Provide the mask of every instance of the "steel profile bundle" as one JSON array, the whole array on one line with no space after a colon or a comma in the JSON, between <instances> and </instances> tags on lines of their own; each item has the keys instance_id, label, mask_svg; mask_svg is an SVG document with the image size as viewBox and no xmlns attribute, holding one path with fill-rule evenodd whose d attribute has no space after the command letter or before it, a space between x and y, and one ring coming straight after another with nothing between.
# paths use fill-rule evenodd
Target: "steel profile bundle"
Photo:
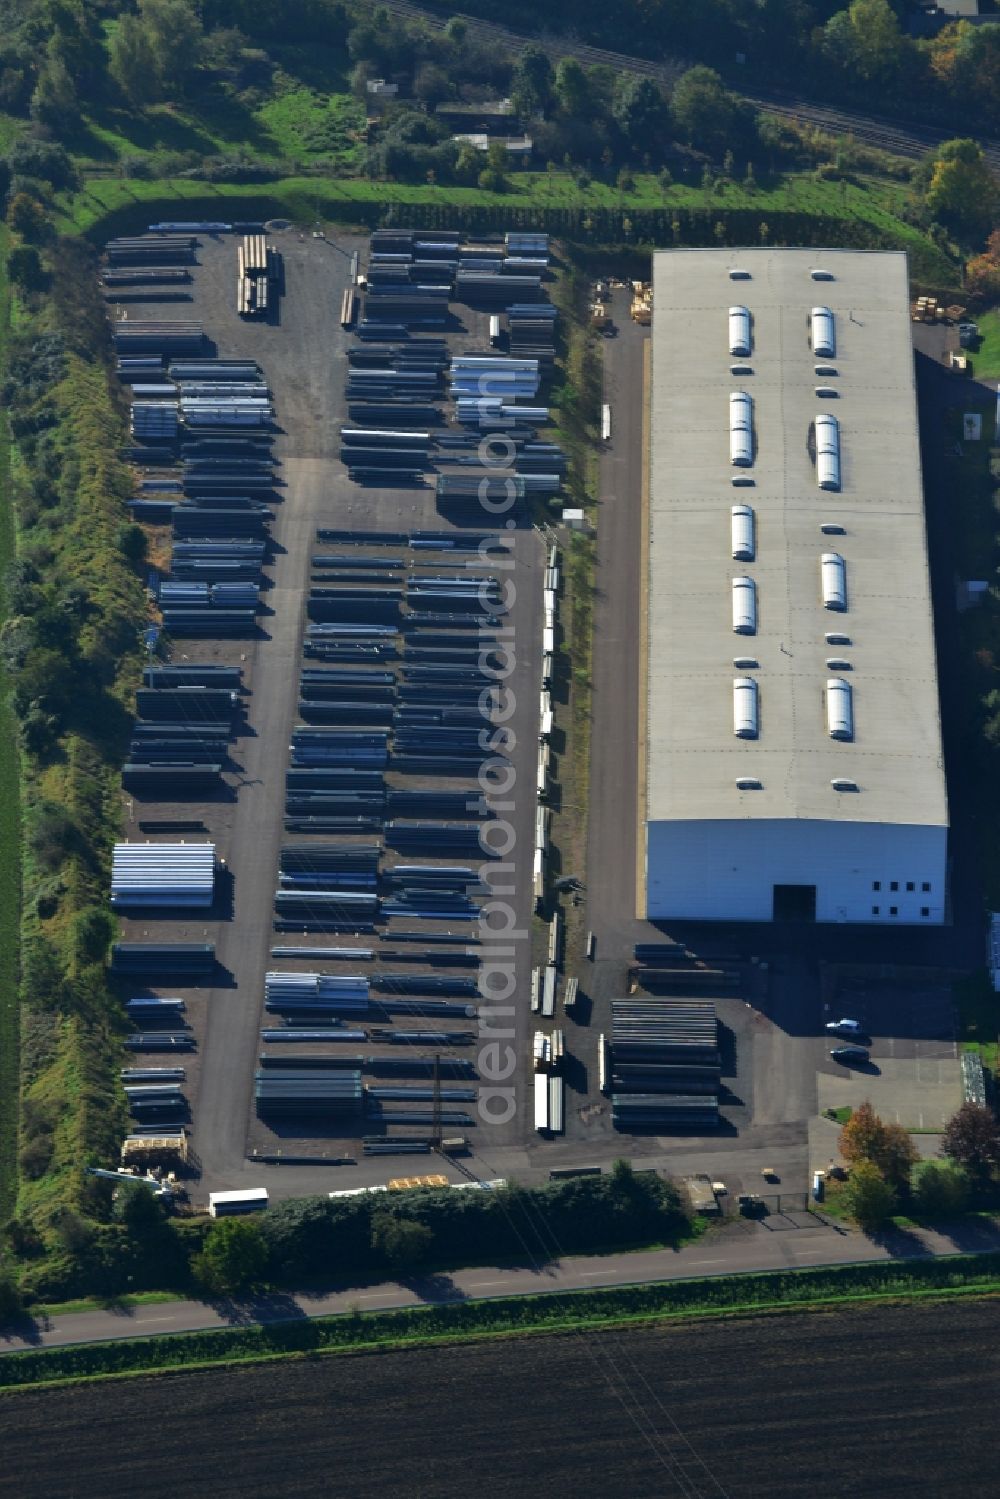
<instances>
[{"instance_id":1,"label":"steel profile bundle","mask_svg":"<svg viewBox=\"0 0 1000 1499\"><path fill-rule=\"evenodd\" d=\"M232 726L240 701L233 689L179 685L173 688L160 687L156 688L144 687L138 689L136 695L136 712L138 717L147 722L162 721L195 723L201 725L214 724Z\"/></svg>"},{"instance_id":2,"label":"steel profile bundle","mask_svg":"<svg viewBox=\"0 0 1000 1499\"><path fill-rule=\"evenodd\" d=\"M207 611L187 610L164 611L163 626L168 633L178 638L199 637L220 638L226 636L240 636L256 633L258 628L256 610L218 610Z\"/></svg>"},{"instance_id":3,"label":"steel profile bundle","mask_svg":"<svg viewBox=\"0 0 1000 1499\"><path fill-rule=\"evenodd\" d=\"M214 843L118 843L113 847L111 903L117 910L132 907L209 908L214 900L216 856Z\"/></svg>"},{"instance_id":4,"label":"steel profile bundle","mask_svg":"<svg viewBox=\"0 0 1000 1499\"><path fill-rule=\"evenodd\" d=\"M333 975L315 972L300 973L272 971L265 973L265 1008L269 1013L288 1014L325 1013L329 1014L365 1012L369 1008L370 992L369 979L360 975Z\"/></svg>"},{"instance_id":5,"label":"steel profile bundle","mask_svg":"<svg viewBox=\"0 0 1000 1499\"><path fill-rule=\"evenodd\" d=\"M427 1045L447 1047L472 1044L477 1038L477 1033L472 1030L458 1031L436 1030L378 1029L370 1031L370 1039L392 1045Z\"/></svg>"},{"instance_id":6,"label":"steel profile bundle","mask_svg":"<svg viewBox=\"0 0 1000 1499\"><path fill-rule=\"evenodd\" d=\"M225 759L228 753L227 740L195 738L180 742L175 739L166 737L158 739L134 738L129 745L129 754L137 761L144 763L166 762L203 763Z\"/></svg>"},{"instance_id":7,"label":"steel profile bundle","mask_svg":"<svg viewBox=\"0 0 1000 1499\"><path fill-rule=\"evenodd\" d=\"M445 532L429 530L420 530L412 532L408 539L409 546L415 550L453 552L461 553L472 552L484 557L502 555L509 552L509 538L487 532Z\"/></svg>"},{"instance_id":8,"label":"steel profile bundle","mask_svg":"<svg viewBox=\"0 0 1000 1499\"><path fill-rule=\"evenodd\" d=\"M195 1040L192 1034L183 1032L179 1033L151 1032L135 1032L126 1036L123 1044L127 1050L139 1052L166 1052L189 1051L195 1048Z\"/></svg>"},{"instance_id":9,"label":"steel profile bundle","mask_svg":"<svg viewBox=\"0 0 1000 1499\"><path fill-rule=\"evenodd\" d=\"M531 254L545 257L549 257L549 235L544 232L515 230L505 232L504 239L505 250L509 254Z\"/></svg>"},{"instance_id":10,"label":"steel profile bundle","mask_svg":"<svg viewBox=\"0 0 1000 1499\"><path fill-rule=\"evenodd\" d=\"M439 856L461 853L486 858L496 857L491 848L484 841L483 830L491 824L474 823L452 824L402 823L394 819L385 822L385 844L403 853L422 853Z\"/></svg>"},{"instance_id":11,"label":"steel profile bundle","mask_svg":"<svg viewBox=\"0 0 1000 1499\"><path fill-rule=\"evenodd\" d=\"M388 733L383 731L359 731L342 729L301 727L293 729L291 744L292 765L297 766L323 766L364 769L382 769L388 764Z\"/></svg>"},{"instance_id":12,"label":"steel profile bundle","mask_svg":"<svg viewBox=\"0 0 1000 1499\"><path fill-rule=\"evenodd\" d=\"M140 236L114 238L106 244L105 251L110 268L117 268L131 265L168 266L187 265L193 261L196 241L190 236L162 236L154 239Z\"/></svg>"},{"instance_id":13,"label":"steel profile bundle","mask_svg":"<svg viewBox=\"0 0 1000 1499\"><path fill-rule=\"evenodd\" d=\"M333 1071L299 1068L276 1068L256 1071L254 1081L254 1098L258 1115L349 1117L361 1114L364 1103L364 1090L361 1072L357 1070Z\"/></svg>"},{"instance_id":14,"label":"steel profile bundle","mask_svg":"<svg viewBox=\"0 0 1000 1499\"><path fill-rule=\"evenodd\" d=\"M197 361L171 361L168 366L168 374L174 381L208 381L212 382L255 381L260 378L260 367L255 361L225 360L206 360Z\"/></svg>"},{"instance_id":15,"label":"steel profile bundle","mask_svg":"<svg viewBox=\"0 0 1000 1499\"><path fill-rule=\"evenodd\" d=\"M148 688L189 687L220 688L238 692L242 684L242 668L238 666L228 666L209 663L202 664L186 662L182 664L168 664L145 667L143 671L143 684Z\"/></svg>"},{"instance_id":16,"label":"steel profile bundle","mask_svg":"<svg viewBox=\"0 0 1000 1499\"><path fill-rule=\"evenodd\" d=\"M144 264L105 269L100 276L105 287L109 289L160 284L167 285L180 285L190 283L191 277L189 269L183 265L169 266L148 265Z\"/></svg>"},{"instance_id":17,"label":"steel profile bundle","mask_svg":"<svg viewBox=\"0 0 1000 1499\"><path fill-rule=\"evenodd\" d=\"M718 1095L721 1087L721 1070L718 1064L691 1065L675 1064L649 1064L618 1062L614 1065L611 1082L613 1090L649 1093L661 1092L671 1094Z\"/></svg>"},{"instance_id":18,"label":"steel profile bundle","mask_svg":"<svg viewBox=\"0 0 1000 1499\"><path fill-rule=\"evenodd\" d=\"M418 818L435 818L439 819L485 817L488 808L480 793L470 798L465 792L451 792L432 789L386 788L386 807L393 819ZM401 822L394 822L392 827L405 829L408 824ZM426 823L416 823L417 828L431 826Z\"/></svg>"},{"instance_id":19,"label":"steel profile bundle","mask_svg":"<svg viewBox=\"0 0 1000 1499\"><path fill-rule=\"evenodd\" d=\"M365 1059L365 1070L378 1074L425 1076L434 1072L436 1065L442 1077L473 1078L477 1076L475 1064L470 1059L449 1057L396 1055L384 1057L368 1055Z\"/></svg>"},{"instance_id":20,"label":"steel profile bundle","mask_svg":"<svg viewBox=\"0 0 1000 1499\"><path fill-rule=\"evenodd\" d=\"M335 844L296 844L282 846L279 856L279 868L285 874L352 870L373 875L377 873L380 850L377 843L363 846Z\"/></svg>"},{"instance_id":21,"label":"steel profile bundle","mask_svg":"<svg viewBox=\"0 0 1000 1499\"><path fill-rule=\"evenodd\" d=\"M321 923L325 931L354 931L371 930L379 913L379 899L374 893L366 891L338 890L334 891L278 890L274 894L274 909L278 917L296 923Z\"/></svg>"},{"instance_id":22,"label":"steel profile bundle","mask_svg":"<svg viewBox=\"0 0 1000 1499\"><path fill-rule=\"evenodd\" d=\"M348 1054L316 1055L308 1053L297 1054L293 1053L272 1054L264 1053L259 1055L258 1064L261 1069L299 1069L304 1068L326 1070L349 1069L359 1070L363 1067L365 1059L362 1054Z\"/></svg>"},{"instance_id":23,"label":"steel profile bundle","mask_svg":"<svg viewBox=\"0 0 1000 1499\"><path fill-rule=\"evenodd\" d=\"M333 1030L324 1029L314 1030L290 1027L276 1029L264 1028L260 1032L262 1041L270 1043L289 1043L298 1044L310 1042L323 1042L358 1043L368 1040L367 1030L340 1028Z\"/></svg>"},{"instance_id":24,"label":"steel profile bundle","mask_svg":"<svg viewBox=\"0 0 1000 1499\"><path fill-rule=\"evenodd\" d=\"M207 977L213 973L216 961L214 944L160 943L139 943L117 942L112 945L111 970L114 975L147 975L168 976L174 979L186 977Z\"/></svg>"},{"instance_id":25,"label":"steel profile bundle","mask_svg":"<svg viewBox=\"0 0 1000 1499\"><path fill-rule=\"evenodd\" d=\"M130 433L133 438L140 441L150 440L154 442L172 441L176 438L179 427L179 410L176 402L133 402L129 411Z\"/></svg>"},{"instance_id":26,"label":"steel profile bundle","mask_svg":"<svg viewBox=\"0 0 1000 1499\"><path fill-rule=\"evenodd\" d=\"M116 353L120 355L136 353L158 353L165 354L189 352L196 353L203 348L205 339L202 323L186 321L144 320L130 318L117 321L112 326L112 338Z\"/></svg>"},{"instance_id":27,"label":"steel profile bundle","mask_svg":"<svg viewBox=\"0 0 1000 1499\"><path fill-rule=\"evenodd\" d=\"M254 539L266 536L266 527L272 515L265 505L253 510L187 504L174 506L172 514L172 529L175 540L199 539L208 541L213 535L232 539Z\"/></svg>"},{"instance_id":28,"label":"steel profile bundle","mask_svg":"<svg viewBox=\"0 0 1000 1499\"><path fill-rule=\"evenodd\" d=\"M159 1019L166 1019L168 1023L184 1026L182 1015L186 1007L184 999L171 997L164 998L151 996L129 998L125 1003L125 1008L131 1018L141 1017L144 1021L155 1015Z\"/></svg>"},{"instance_id":29,"label":"steel profile bundle","mask_svg":"<svg viewBox=\"0 0 1000 1499\"><path fill-rule=\"evenodd\" d=\"M611 1042L614 1062L658 1063L717 1064L719 1060L717 1023L714 1005L710 1002L694 1000L636 999L612 1001L612 1021Z\"/></svg>"},{"instance_id":30,"label":"steel profile bundle","mask_svg":"<svg viewBox=\"0 0 1000 1499\"><path fill-rule=\"evenodd\" d=\"M661 1129L668 1126L695 1129L717 1129L719 1122L718 1099L703 1096L657 1093L625 1093L617 1092L612 1094L612 1121L615 1127L632 1131L644 1129Z\"/></svg>"},{"instance_id":31,"label":"steel profile bundle","mask_svg":"<svg viewBox=\"0 0 1000 1499\"><path fill-rule=\"evenodd\" d=\"M173 800L196 793L209 793L217 787L222 776L223 766L221 761L207 761L195 763L175 762L152 763L134 758L124 764L122 770L122 783L125 790L133 791L154 799Z\"/></svg>"},{"instance_id":32,"label":"steel profile bundle","mask_svg":"<svg viewBox=\"0 0 1000 1499\"><path fill-rule=\"evenodd\" d=\"M183 1067L138 1067L120 1069L119 1078L124 1083L184 1082L187 1070Z\"/></svg>"},{"instance_id":33,"label":"steel profile bundle","mask_svg":"<svg viewBox=\"0 0 1000 1499\"><path fill-rule=\"evenodd\" d=\"M497 272L458 269L455 278L455 296L460 301L505 306L513 295L526 301L542 295L541 273L504 274Z\"/></svg>"},{"instance_id":34,"label":"steel profile bundle","mask_svg":"<svg viewBox=\"0 0 1000 1499\"><path fill-rule=\"evenodd\" d=\"M394 1005L393 997L418 999L421 1003L439 998L474 1000L479 996L478 984L475 979L449 974L379 974L371 977L372 1003Z\"/></svg>"}]
</instances>

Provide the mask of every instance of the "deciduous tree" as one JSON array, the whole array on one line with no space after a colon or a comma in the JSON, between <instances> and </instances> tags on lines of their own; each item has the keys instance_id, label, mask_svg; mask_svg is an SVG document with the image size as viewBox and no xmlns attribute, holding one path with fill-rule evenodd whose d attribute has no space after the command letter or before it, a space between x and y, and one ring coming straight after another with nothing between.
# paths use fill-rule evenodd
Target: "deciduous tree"
<instances>
[{"instance_id":1,"label":"deciduous tree","mask_svg":"<svg viewBox=\"0 0 1000 1499\"><path fill-rule=\"evenodd\" d=\"M225 1218L215 1222L208 1232L202 1252L193 1259L192 1268L196 1278L205 1289L215 1294L237 1294L258 1288L264 1283L268 1262L268 1250L259 1226L250 1220L239 1218Z\"/></svg>"},{"instance_id":2,"label":"deciduous tree","mask_svg":"<svg viewBox=\"0 0 1000 1499\"><path fill-rule=\"evenodd\" d=\"M159 98L160 86L150 31L137 15L123 14L110 44L109 72L131 103L137 104Z\"/></svg>"},{"instance_id":3,"label":"deciduous tree","mask_svg":"<svg viewBox=\"0 0 1000 1499\"><path fill-rule=\"evenodd\" d=\"M994 223L1000 200L1000 185L991 170L978 143L970 139L955 139L942 144L935 153L925 194L926 207L931 215L960 235L977 239L988 232Z\"/></svg>"},{"instance_id":4,"label":"deciduous tree","mask_svg":"<svg viewBox=\"0 0 1000 1499\"><path fill-rule=\"evenodd\" d=\"M429 1227L417 1221L388 1214L379 1214L372 1221L372 1246L382 1254L388 1263L396 1267L413 1266L426 1260L433 1245L434 1235Z\"/></svg>"},{"instance_id":5,"label":"deciduous tree","mask_svg":"<svg viewBox=\"0 0 1000 1499\"><path fill-rule=\"evenodd\" d=\"M968 1205L970 1183L964 1171L950 1162L934 1161L923 1161L915 1168L912 1194L914 1209L919 1215L934 1218L953 1216L962 1213Z\"/></svg>"},{"instance_id":6,"label":"deciduous tree","mask_svg":"<svg viewBox=\"0 0 1000 1499\"><path fill-rule=\"evenodd\" d=\"M891 1216L896 1204L895 1194L873 1161L864 1158L852 1167L843 1195L843 1200L849 1211L863 1229L870 1230L882 1226Z\"/></svg>"},{"instance_id":7,"label":"deciduous tree","mask_svg":"<svg viewBox=\"0 0 1000 1499\"><path fill-rule=\"evenodd\" d=\"M870 1102L864 1101L854 1112L840 1132L840 1149L846 1160L853 1163L869 1161L876 1165L881 1175L896 1188L908 1183L911 1168L919 1156L907 1131L899 1124L888 1124L878 1116Z\"/></svg>"},{"instance_id":8,"label":"deciduous tree","mask_svg":"<svg viewBox=\"0 0 1000 1499\"><path fill-rule=\"evenodd\" d=\"M983 1184L1000 1165L1000 1123L990 1107L966 1101L947 1123L942 1142L944 1154L962 1165L977 1184Z\"/></svg>"}]
</instances>

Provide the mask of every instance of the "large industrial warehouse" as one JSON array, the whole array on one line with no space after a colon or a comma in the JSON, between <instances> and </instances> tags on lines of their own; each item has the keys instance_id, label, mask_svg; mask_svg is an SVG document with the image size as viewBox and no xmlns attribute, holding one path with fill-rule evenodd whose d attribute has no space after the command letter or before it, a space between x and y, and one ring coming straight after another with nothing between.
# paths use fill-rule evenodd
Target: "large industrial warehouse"
<instances>
[{"instance_id":1,"label":"large industrial warehouse","mask_svg":"<svg viewBox=\"0 0 1000 1499\"><path fill-rule=\"evenodd\" d=\"M645 910L648 918L932 924L945 921L948 822L916 413L906 257L901 253L788 249L660 251L654 258L647 515L646 716L641 755L645 786Z\"/></svg>"}]
</instances>

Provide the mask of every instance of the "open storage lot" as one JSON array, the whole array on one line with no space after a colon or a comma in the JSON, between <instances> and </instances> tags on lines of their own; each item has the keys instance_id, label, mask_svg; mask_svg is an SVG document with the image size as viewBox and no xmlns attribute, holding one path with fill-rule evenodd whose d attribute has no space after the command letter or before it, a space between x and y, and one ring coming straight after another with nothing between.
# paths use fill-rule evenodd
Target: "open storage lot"
<instances>
[{"instance_id":1,"label":"open storage lot","mask_svg":"<svg viewBox=\"0 0 1000 1499\"><path fill-rule=\"evenodd\" d=\"M138 1490L153 1499L175 1495L313 1495L330 1491L330 1474L349 1471L352 1499L404 1488L435 1496L520 1496L540 1484L553 1496L578 1496L583 1471L591 1489L638 1499L728 1494L734 1499L833 1499L920 1494L949 1499L991 1490L1000 1450L995 1424L982 1418L996 1387L1000 1303L953 1298L937 1305L888 1306L531 1339L290 1362L237 1369L18 1394L0 1402L6 1468L11 1489L26 1499L45 1499L56 1490L77 1499ZM128 1439L153 1410L184 1437L183 1451L167 1464L154 1442Z\"/></svg>"},{"instance_id":2,"label":"open storage lot","mask_svg":"<svg viewBox=\"0 0 1000 1499\"><path fill-rule=\"evenodd\" d=\"M366 240L306 238L288 230L270 237L283 258L282 294L262 321L244 322L235 313L236 235L201 236L184 303L129 297L128 318L186 318L202 322L221 359L256 360L272 393L280 435L275 445L281 479L271 532L273 546L257 633L239 640L175 639L171 659L242 667L244 716L238 728L225 790L205 801L163 802L125 793L128 839L169 835L148 834L139 824L162 818L202 823L205 830L184 834L194 841L214 841L221 861L213 910L173 916L142 913L123 922L122 938L131 942L215 942L217 967L212 988L181 988L198 1049L185 1056L193 1149L202 1177L198 1192L265 1181L279 1195L322 1189L329 1177L246 1163L246 1150L321 1158L360 1157L358 1121L321 1131L256 1119L252 1102L266 970L351 972L369 977L381 971L427 973L431 965L402 960L325 963L313 957L299 963L271 957L272 945L380 948L370 933L272 932L281 846L309 841L284 829L286 774L292 728L299 720L299 683L312 557L318 552L351 551L364 560L370 549L317 543L317 530L403 532L463 529L438 508L433 483L413 488L362 487L350 482L339 456L349 336L341 326L341 296L350 283L351 254L365 250ZM516 835L513 903L521 927L529 930L544 549L523 508L511 530L486 523L475 507L467 507L463 524L480 532L502 529L513 554L517 599L511 614L517 665L508 681L518 704L513 762L519 792L508 815ZM452 351L488 349L488 315L453 303L447 343ZM442 555L377 547L376 557L431 571ZM332 1188L385 1179L385 1164L375 1161L328 1182ZM518 1140L522 1115L503 1125L477 1127L498 1146ZM525 1080L526 1005L517 1006L518 1090ZM175 993L176 982L129 985L127 995ZM529 943L516 943L520 993L526 996ZM449 781L433 775L406 782L416 787L448 787ZM474 928L468 923L451 927L451 938L463 943ZM166 564L165 544L156 543L155 561ZM443 935L448 923L430 923L425 931ZM474 1019L451 1024L475 1031ZM372 843L370 834L344 843ZM475 1058L475 1046L455 1054ZM379 1051L367 1043L350 1050ZM457 786L474 791L475 780Z\"/></svg>"}]
</instances>

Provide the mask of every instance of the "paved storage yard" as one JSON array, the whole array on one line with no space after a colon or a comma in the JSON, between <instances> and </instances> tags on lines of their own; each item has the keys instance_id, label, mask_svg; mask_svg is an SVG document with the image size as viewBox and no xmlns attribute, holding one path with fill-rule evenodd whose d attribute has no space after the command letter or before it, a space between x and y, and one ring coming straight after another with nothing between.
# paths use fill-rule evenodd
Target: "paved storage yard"
<instances>
[{"instance_id":1,"label":"paved storage yard","mask_svg":"<svg viewBox=\"0 0 1000 1499\"><path fill-rule=\"evenodd\" d=\"M316 545L316 528L400 531L449 529L453 523L437 509L433 487L376 490L351 483L339 458L339 427L346 418L347 333L340 327L341 297L350 280L350 256L366 249L367 240L302 238L292 230L270 236L284 260L284 293L265 321L242 321L235 311L236 235L201 236L187 302L128 301L128 317L201 320L221 359L257 360L273 395L280 435L275 447L281 486L272 524L273 554L257 637L235 640L177 639L170 663L207 662L242 666L246 723L233 746L226 790L210 801L163 802L124 792L127 839L177 836L142 832L139 821L169 818L201 820L206 831L184 834L193 841L212 840L224 862L213 911L122 921L123 941L215 942L218 968L212 989L128 985L127 994L182 994L198 1048L176 1059L186 1067L194 1153L202 1173L195 1200L216 1188L265 1183L279 1196L382 1180L411 1163L360 1160L359 1133L336 1128L317 1139L316 1128L293 1120L270 1128L255 1117L252 1094L260 1042L265 971L272 968L373 973L375 963L291 962L270 958L272 944L379 947L370 934L276 934L272 929L280 846L307 841L282 829L291 728L298 722L298 689L311 554L345 548ZM520 927L530 931L535 772L544 548L541 539L523 520L506 535L513 548L517 597L512 617L517 665L508 683L518 703L515 809L508 813L517 835L514 903ZM295 1171L246 1161L252 1150L359 1159L359 1169ZM451 351L488 350L488 316L452 302ZM478 1123L470 1132L487 1151L519 1142L530 1108L503 1126ZM527 1004L517 1005L518 1098L523 1095L527 1062ZM516 944L519 991L526 996L529 944ZM481 532L502 529L470 506L468 522ZM460 941L475 932L474 922L452 928ZM448 786L447 780L410 780L411 785ZM368 1041L349 1050L370 1054L380 1049ZM447 1021L451 1028L475 1029L476 1021ZM428 932L448 930L439 923L421 923ZM477 1045L456 1054L476 1060ZM384 1023L413 1026L415 1020L394 1018ZM406 972L427 971L426 965L407 963ZM155 559L166 563L169 538Z\"/></svg>"}]
</instances>

